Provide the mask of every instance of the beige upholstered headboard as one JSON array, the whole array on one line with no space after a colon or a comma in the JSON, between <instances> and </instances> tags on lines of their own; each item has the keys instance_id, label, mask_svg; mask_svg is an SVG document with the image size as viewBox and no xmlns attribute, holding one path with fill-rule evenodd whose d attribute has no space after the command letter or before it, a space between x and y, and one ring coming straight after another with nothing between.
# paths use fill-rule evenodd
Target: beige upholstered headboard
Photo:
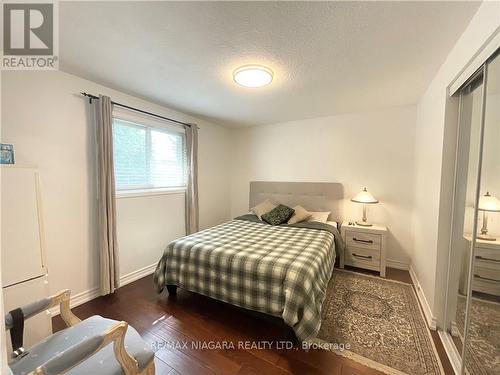
<instances>
[{"instance_id":1,"label":"beige upholstered headboard","mask_svg":"<svg viewBox=\"0 0 500 375\"><path fill-rule=\"evenodd\" d=\"M328 220L341 221L343 215L342 211L343 207L344 193L343 185L339 183L294 182L280 182L258 181L252 181L250 184L250 209L267 198L291 207L297 205L301 205L306 209L312 211L332 211Z\"/></svg>"}]
</instances>

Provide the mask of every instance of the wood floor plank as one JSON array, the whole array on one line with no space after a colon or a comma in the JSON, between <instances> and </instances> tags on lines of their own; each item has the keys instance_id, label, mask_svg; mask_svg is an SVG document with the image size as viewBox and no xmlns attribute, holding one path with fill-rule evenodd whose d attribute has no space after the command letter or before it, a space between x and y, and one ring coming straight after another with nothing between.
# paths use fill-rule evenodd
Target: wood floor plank
<instances>
[{"instance_id":1,"label":"wood floor plank","mask_svg":"<svg viewBox=\"0 0 500 375\"><path fill-rule=\"evenodd\" d=\"M225 350L224 355L234 361L241 365L241 369L238 373L238 375L249 375L253 374L266 375L287 375L294 374L276 365L262 359L258 357L250 352L246 350Z\"/></svg>"},{"instance_id":2,"label":"wood floor plank","mask_svg":"<svg viewBox=\"0 0 500 375\"><path fill-rule=\"evenodd\" d=\"M159 358L155 356L155 374L158 375L172 375L173 369L164 362Z\"/></svg>"},{"instance_id":3,"label":"wood floor plank","mask_svg":"<svg viewBox=\"0 0 500 375\"><path fill-rule=\"evenodd\" d=\"M303 349L298 349L294 351L288 351L281 356L277 364L280 367L294 374L321 375L341 375L341 362L331 355L333 360L325 362L317 363L301 360L299 356L303 354Z\"/></svg>"},{"instance_id":4,"label":"wood floor plank","mask_svg":"<svg viewBox=\"0 0 500 375\"><path fill-rule=\"evenodd\" d=\"M217 374L234 375L241 369L241 365L224 356L222 351L217 349L204 348L199 345L203 342L213 342L213 340L208 341L193 339L188 337L165 324L161 324L151 333L161 339L174 345L179 345L179 350L184 353L192 357L197 359Z\"/></svg>"},{"instance_id":5,"label":"wood floor plank","mask_svg":"<svg viewBox=\"0 0 500 375\"><path fill-rule=\"evenodd\" d=\"M345 364L341 366L341 370L340 374L343 375L363 375L367 373L365 372L360 372L359 370L352 367L349 365ZM379 372L374 370L374 374L383 374Z\"/></svg>"},{"instance_id":6,"label":"wood floor plank","mask_svg":"<svg viewBox=\"0 0 500 375\"><path fill-rule=\"evenodd\" d=\"M174 349L161 349L156 352L155 356L156 356L166 363L181 375L217 375L214 371L207 367L199 361L184 353L178 350Z\"/></svg>"},{"instance_id":7,"label":"wood floor plank","mask_svg":"<svg viewBox=\"0 0 500 375\"><path fill-rule=\"evenodd\" d=\"M368 368L361 364L346 358L342 358L341 363L341 369L340 374L343 375L383 375L385 374L374 369Z\"/></svg>"},{"instance_id":8,"label":"wood floor plank","mask_svg":"<svg viewBox=\"0 0 500 375\"><path fill-rule=\"evenodd\" d=\"M282 351L281 358L277 365L286 366L285 363L290 363L294 366L298 366L297 362L301 362L315 369L320 373L326 369L328 371L332 374L340 374L341 366L343 362L343 357L340 356L325 350L318 350L312 349L307 351L301 349L296 351Z\"/></svg>"}]
</instances>

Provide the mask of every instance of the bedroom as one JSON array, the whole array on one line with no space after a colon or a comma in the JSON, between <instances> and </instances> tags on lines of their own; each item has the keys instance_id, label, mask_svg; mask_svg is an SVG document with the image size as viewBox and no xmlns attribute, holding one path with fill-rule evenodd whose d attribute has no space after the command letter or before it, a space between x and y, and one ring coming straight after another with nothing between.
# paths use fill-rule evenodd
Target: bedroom
<instances>
[{"instance_id":1,"label":"bedroom","mask_svg":"<svg viewBox=\"0 0 500 375\"><path fill-rule=\"evenodd\" d=\"M1 78L1 196L3 320L1 347L3 373L57 373L95 374L120 373L195 374L496 374L500 371L499 260L500 186L497 154L500 26L500 2L64 2L6 2L2 2L4 41ZM143 344L145 355L112 354L122 338ZM73 346L46 347L41 340L57 341L63 332L75 334ZM81 347L97 336L90 354ZM12 340L22 350L12 354ZM97 367L96 358L111 369Z\"/></svg>"}]
</instances>

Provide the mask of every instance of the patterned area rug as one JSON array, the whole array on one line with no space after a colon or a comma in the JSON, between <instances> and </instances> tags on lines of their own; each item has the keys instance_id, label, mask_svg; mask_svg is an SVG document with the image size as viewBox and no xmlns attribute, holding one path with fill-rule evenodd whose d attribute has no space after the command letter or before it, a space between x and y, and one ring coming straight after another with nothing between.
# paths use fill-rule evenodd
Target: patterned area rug
<instances>
[{"instance_id":1,"label":"patterned area rug","mask_svg":"<svg viewBox=\"0 0 500 375\"><path fill-rule=\"evenodd\" d=\"M335 269L327 291L322 313L322 326L318 335L319 339L328 343L349 344L349 350L336 351L340 354L388 374L434 375L444 373L430 334L420 308L412 285L348 271Z\"/></svg>"},{"instance_id":2,"label":"patterned area rug","mask_svg":"<svg viewBox=\"0 0 500 375\"><path fill-rule=\"evenodd\" d=\"M496 375L500 374L500 304L482 300L476 298L472 298L471 313L471 323L468 336L466 352L466 368L470 375ZM459 296L457 303L457 327L460 333L462 339L465 322L464 318L466 301L465 297Z\"/></svg>"}]
</instances>

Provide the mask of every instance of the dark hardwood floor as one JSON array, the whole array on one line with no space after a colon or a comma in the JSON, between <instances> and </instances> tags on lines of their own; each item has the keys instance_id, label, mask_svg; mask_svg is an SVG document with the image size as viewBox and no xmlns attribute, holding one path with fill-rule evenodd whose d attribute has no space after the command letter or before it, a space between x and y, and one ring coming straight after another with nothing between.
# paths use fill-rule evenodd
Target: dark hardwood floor
<instances>
[{"instance_id":1,"label":"dark hardwood floor","mask_svg":"<svg viewBox=\"0 0 500 375\"><path fill-rule=\"evenodd\" d=\"M118 320L125 320L138 331L147 342L151 344L156 352L156 373L174 375L212 375L217 374L240 375L294 374L307 375L372 375L381 373L351 360L324 350L303 350L296 345L290 349L277 347L276 341L289 341L291 337L291 330L279 319L248 311L180 289L175 297L167 297L165 291L160 295L156 294L153 287L152 277L148 276L125 286L112 295L98 298L73 309L74 313L83 319L96 314ZM446 374L454 374L436 331L432 332L433 338L439 353ZM387 278L412 283L408 272L393 269L387 269ZM257 341L272 341L276 344L271 348L237 347ZM56 315L53 319L54 331L60 330L65 327L60 317ZM205 342L212 346L198 349L191 347Z\"/></svg>"}]
</instances>

